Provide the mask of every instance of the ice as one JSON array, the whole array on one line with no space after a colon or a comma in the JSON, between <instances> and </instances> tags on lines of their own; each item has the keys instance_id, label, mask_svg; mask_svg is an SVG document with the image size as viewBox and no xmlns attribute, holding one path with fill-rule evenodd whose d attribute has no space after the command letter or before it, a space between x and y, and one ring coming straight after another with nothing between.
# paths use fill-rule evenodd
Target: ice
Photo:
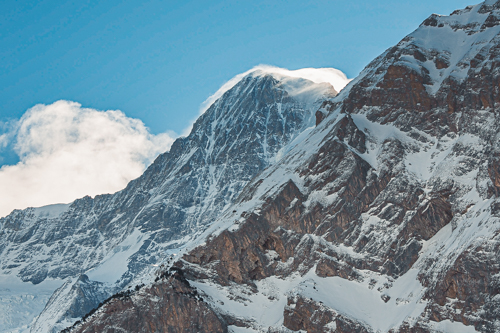
<instances>
[{"instance_id":1,"label":"ice","mask_svg":"<svg viewBox=\"0 0 500 333\"><path fill-rule=\"evenodd\" d=\"M0 275L0 333L15 332L29 332L32 326L34 318L42 311L53 292L63 284L63 280L53 280L47 279L40 284L34 285L29 282L24 282L12 275Z\"/></svg>"}]
</instances>

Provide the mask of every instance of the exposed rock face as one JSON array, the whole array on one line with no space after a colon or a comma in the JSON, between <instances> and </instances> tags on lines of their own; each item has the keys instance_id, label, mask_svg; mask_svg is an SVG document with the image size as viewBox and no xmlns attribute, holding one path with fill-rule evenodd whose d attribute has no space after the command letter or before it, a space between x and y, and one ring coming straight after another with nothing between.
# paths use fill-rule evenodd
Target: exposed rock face
<instances>
[{"instance_id":1,"label":"exposed rock face","mask_svg":"<svg viewBox=\"0 0 500 333\"><path fill-rule=\"evenodd\" d=\"M320 332L353 333L367 333L371 331L362 325L354 322L338 314L331 309L310 299L305 299L301 297L295 297L297 299L289 298L284 313L284 321L283 325L293 331L305 331L309 333Z\"/></svg>"},{"instance_id":2,"label":"exposed rock face","mask_svg":"<svg viewBox=\"0 0 500 333\"><path fill-rule=\"evenodd\" d=\"M227 333L227 325L201 298L197 293L181 275L176 272L173 276L169 276L147 288L144 288L132 295L119 296L110 300L95 313L92 321L83 320L81 324L77 324L74 331L83 333L98 332L158 332Z\"/></svg>"},{"instance_id":3,"label":"exposed rock face","mask_svg":"<svg viewBox=\"0 0 500 333\"><path fill-rule=\"evenodd\" d=\"M45 308L35 322L31 331L50 332L58 332L66 327L68 323L63 319L70 318L79 318L82 313L88 313L94 309L101 301L111 296L110 291L105 287L103 283L92 281L85 275L81 275L75 282L68 280L59 288L54 293L46 305Z\"/></svg>"}]
</instances>

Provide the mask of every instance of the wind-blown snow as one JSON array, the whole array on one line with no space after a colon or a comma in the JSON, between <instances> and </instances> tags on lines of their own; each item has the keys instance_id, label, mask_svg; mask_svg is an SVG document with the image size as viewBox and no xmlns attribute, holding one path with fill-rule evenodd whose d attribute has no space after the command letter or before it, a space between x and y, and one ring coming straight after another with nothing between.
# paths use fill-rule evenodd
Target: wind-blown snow
<instances>
[{"instance_id":1,"label":"wind-blown snow","mask_svg":"<svg viewBox=\"0 0 500 333\"><path fill-rule=\"evenodd\" d=\"M49 205L36 208L33 208L33 212L36 217L41 218L54 218L59 216L65 212L67 211L70 206L70 204L51 204L53 205Z\"/></svg>"},{"instance_id":2,"label":"wind-blown snow","mask_svg":"<svg viewBox=\"0 0 500 333\"><path fill-rule=\"evenodd\" d=\"M200 114L204 113L209 107L227 91L236 85L244 77L252 73L259 75L271 74L278 79L282 79L286 77L295 78L302 78L317 83L328 83L334 88L336 92L340 92L351 80L344 73L337 69L331 68L305 68L296 70L292 70L266 65L259 65L243 73L237 75L228 81L203 103L201 107Z\"/></svg>"}]
</instances>

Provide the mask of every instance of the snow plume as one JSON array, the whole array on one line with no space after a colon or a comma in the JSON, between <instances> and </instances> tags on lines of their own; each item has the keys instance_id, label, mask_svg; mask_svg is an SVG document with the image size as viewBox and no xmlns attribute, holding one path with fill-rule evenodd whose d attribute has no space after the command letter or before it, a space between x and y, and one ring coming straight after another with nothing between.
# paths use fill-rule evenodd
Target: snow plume
<instances>
[{"instance_id":1,"label":"snow plume","mask_svg":"<svg viewBox=\"0 0 500 333\"><path fill-rule=\"evenodd\" d=\"M263 72L263 74L271 74L280 79L283 77L300 78L306 79L316 83L329 83L338 93L352 80L347 78L345 74L339 70L332 68L306 68L295 70L289 70L281 68L261 65L256 67L255 70L259 70Z\"/></svg>"},{"instance_id":2,"label":"snow plume","mask_svg":"<svg viewBox=\"0 0 500 333\"><path fill-rule=\"evenodd\" d=\"M295 70L290 70L268 65L259 65L243 73L237 75L225 83L212 95L203 102L200 108L200 115L204 113L210 106L226 92L232 88L242 79L249 74L260 75L270 74L281 80L288 78L300 78L309 80L315 83L327 83L334 87L336 92L340 92L352 79L348 79L346 75L338 69L330 68L306 68ZM182 136L186 136L191 132L193 121L191 125L183 131Z\"/></svg>"},{"instance_id":3,"label":"snow plume","mask_svg":"<svg viewBox=\"0 0 500 333\"><path fill-rule=\"evenodd\" d=\"M13 141L14 150L19 156L20 161L15 165L4 165L0 170L0 216L4 216L14 209L23 209L30 206L38 206L63 202L69 202L80 197L112 192L122 189L130 180L139 176L158 154L168 150L174 139L167 134L152 135L140 120L129 118L120 111L101 111L81 107L79 103L61 100L49 105L36 105L25 113L11 132L3 134L0 138L0 145L5 145L8 137Z\"/></svg>"},{"instance_id":4,"label":"snow plume","mask_svg":"<svg viewBox=\"0 0 500 333\"><path fill-rule=\"evenodd\" d=\"M329 83L338 92L344 88L352 79L348 79L344 73L339 70L332 68L305 68L296 70L292 70L266 65L258 65L251 69L234 77L221 86L217 92L205 100L201 107L200 114L202 114L218 99L227 91L233 87L244 77L254 72L257 75L271 74L277 76L278 80L284 77L301 78L309 80L315 83Z\"/></svg>"}]
</instances>

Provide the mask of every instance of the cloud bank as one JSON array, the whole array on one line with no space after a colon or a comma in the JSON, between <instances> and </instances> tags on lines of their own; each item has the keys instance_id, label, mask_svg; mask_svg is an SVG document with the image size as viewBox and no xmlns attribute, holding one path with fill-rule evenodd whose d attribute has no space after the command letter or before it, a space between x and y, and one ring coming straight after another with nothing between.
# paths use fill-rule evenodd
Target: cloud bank
<instances>
[{"instance_id":1,"label":"cloud bank","mask_svg":"<svg viewBox=\"0 0 500 333\"><path fill-rule=\"evenodd\" d=\"M57 203L66 203L83 196L114 192L125 187L129 181L139 176L158 154L168 150L175 138L167 134L151 135L141 120L129 118L121 111L101 111L81 107L79 103L61 100L49 105L37 105L27 111L17 123L11 131L0 136L0 147L7 145L8 141L13 140L14 151L19 155L20 161L15 165L4 165L0 171L0 216L5 216L14 209L21 209Z\"/></svg>"}]
</instances>

